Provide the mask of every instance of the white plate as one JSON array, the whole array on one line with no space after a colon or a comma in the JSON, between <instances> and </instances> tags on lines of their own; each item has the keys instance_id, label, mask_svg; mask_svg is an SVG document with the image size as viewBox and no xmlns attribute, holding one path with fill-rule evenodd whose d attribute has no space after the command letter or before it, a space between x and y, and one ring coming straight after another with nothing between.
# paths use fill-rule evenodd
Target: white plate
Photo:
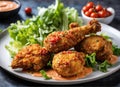
<instances>
[{"instance_id":1,"label":"white plate","mask_svg":"<svg viewBox=\"0 0 120 87\"><path fill-rule=\"evenodd\" d=\"M61 84L59 85L71 84L75 84L88 82L102 78L107 76L115 72L120 69L120 56L118 62L117 64L116 64L112 67L107 70L109 71L105 73L98 71L93 72L93 73L85 78L80 79L76 80L59 81L53 80L44 80L44 78L40 77L34 77L28 74L20 72L15 72L17 71L12 70L10 66L11 62L12 59L11 59L9 54L7 50L5 49L5 45L7 45L9 43L10 39L9 35L8 34L7 30L5 31L4 32L0 34L0 66L4 69L20 78L22 78L22 79L38 83L51 84L57 85ZM120 47L120 32L114 28L111 27L105 24L101 24L102 26L102 31L100 32L103 32L110 36L112 39L112 41Z\"/></svg>"}]
</instances>

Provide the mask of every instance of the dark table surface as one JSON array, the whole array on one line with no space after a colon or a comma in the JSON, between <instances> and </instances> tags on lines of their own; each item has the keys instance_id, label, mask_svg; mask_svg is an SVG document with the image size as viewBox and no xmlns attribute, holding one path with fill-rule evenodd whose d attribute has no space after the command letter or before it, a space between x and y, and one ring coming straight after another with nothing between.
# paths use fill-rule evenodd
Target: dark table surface
<instances>
[{"instance_id":1,"label":"dark table surface","mask_svg":"<svg viewBox=\"0 0 120 87\"><path fill-rule=\"evenodd\" d=\"M11 24L9 23L13 23L17 21L18 20L25 20L25 19L30 17L31 16L27 16L24 12L24 8L29 6L32 7L33 13L33 14L37 14L37 7L40 6L44 6L46 7L54 2L54 0L20 0L21 4L22 2L22 7L18 15L15 16L9 19L4 20L0 20L0 29L4 29L8 27ZM39 86L43 87L46 86L50 87L48 85L35 83L23 80L19 78L18 78L11 74L6 71L0 67L0 87L15 87L19 86L21 87L26 86L24 87L29 86ZM83 86L81 87L88 86L92 86L90 87L96 86L113 87L120 87L120 70L116 71L118 72L113 73L113 74L101 79L94 81L81 84L71 85L74 86ZM110 6L114 8L116 12L115 18L114 19L109 25L119 30L120 30L120 1L118 0L91 0L93 1L96 3L100 3L104 6L110 7ZM65 5L66 6L75 7L78 11L81 16L80 12L81 8L86 3L88 2L86 1L91 1L89 0L61 0Z\"/></svg>"}]
</instances>

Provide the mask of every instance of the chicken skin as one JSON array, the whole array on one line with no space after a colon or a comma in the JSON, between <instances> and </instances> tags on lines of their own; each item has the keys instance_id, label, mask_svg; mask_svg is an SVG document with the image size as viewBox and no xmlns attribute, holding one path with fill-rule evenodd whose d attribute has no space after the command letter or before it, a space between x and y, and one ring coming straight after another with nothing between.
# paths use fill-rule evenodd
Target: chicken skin
<instances>
[{"instance_id":1,"label":"chicken skin","mask_svg":"<svg viewBox=\"0 0 120 87\"><path fill-rule=\"evenodd\" d=\"M29 45L20 50L13 59L11 66L13 69L18 68L23 68L25 70L30 70L37 71L44 67L47 63L49 59L50 58L49 53L46 49L47 48L43 48L38 44L31 44L33 45Z\"/></svg>"},{"instance_id":2,"label":"chicken skin","mask_svg":"<svg viewBox=\"0 0 120 87\"><path fill-rule=\"evenodd\" d=\"M75 46L75 50L85 52L83 53L90 54L94 52L96 53L96 59L100 61L109 60L107 61L111 64L115 64L116 63L118 58L116 57L118 56L113 55L112 46L112 42L108 41L101 36L95 35L88 37L83 40Z\"/></svg>"},{"instance_id":3,"label":"chicken skin","mask_svg":"<svg viewBox=\"0 0 120 87\"><path fill-rule=\"evenodd\" d=\"M79 27L79 24L75 22L73 22L69 24L69 28L71 29L77 27Z\"/></svg>"},{"instance_id":4,"label":"chicken skin","mask_svg":"<svg viewBox=\"0 0 120 87\"><path fill-rule=\"evenodd\" d=\"M85 55L85 54L81 52L71 51L63 51L59 53L54 56L52 63L52 67L55 71L56 69L56 72L62 76L66 77L73 76L83 71L83 70L85 63L85 59L84 61Z\"/></svg>"},{"instance_id":5,"label":"chicken skin","mask_svg":"<svg viewBox=\"0 0 120 87\"><path fill-rule=\"evenodd\" d=\"M101 30L101 25L97 22L99 21L94 20L90 21L90 23L84 26L78 27L76 26L79 26L75 24L75 27L74 25L69 27L73 29L71 29L66 31L60 31L54 32L48 35L44 41L44 45L47 49L49 51L55 53L62 51L68 50L69 49L74 46L79 42L85 38L85 35L92 33L95 33ZM73 27L75 28L72 28Z\"/></svg>"}]
</instances>

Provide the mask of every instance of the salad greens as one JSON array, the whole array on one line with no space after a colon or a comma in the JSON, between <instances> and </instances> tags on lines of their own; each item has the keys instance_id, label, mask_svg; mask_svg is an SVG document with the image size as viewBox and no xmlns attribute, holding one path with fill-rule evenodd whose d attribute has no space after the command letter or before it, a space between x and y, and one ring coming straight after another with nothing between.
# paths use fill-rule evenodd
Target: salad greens
<instances>
[{"instance_id":1,"label":"salad greens","mask_svg":"<svg viewBox=\"0 0 120 87\"><path fill-rule=\"evenodd\" d=\"M87 53L85 60L86 64L87 67L91 67L95 70L98 70L103 72L107 72L107 68L112 65L108 63L106 59L104 62L100 62L96 61L96 53L93 53L88 55Z\"/></svg>"},{"instance_id":2,"label":"salad greens","mask_svg":"<svg viewBox=\"0 0 120 87\"><path fill-rule=\"evenodd\" d=\"M12 58L13 58L18 51L19 50L21 49L23 45L18 41L13 41L15 42L11 41L9 44L9 47L7 44L5 47L9 52ZM16 48L18 49L15 49Z\"/></svg>"},{"instance_id":3,"label":"salad greens","mask_svg":"<svg viewBox=\"0 0 120 87\"><path fill-rule=\"evenodd\" d=\"M8 31L11 38L13 39L7 47L6 45L6 47L12 56L15 56L12 54L17 54L15 53L21 49L19 48L21 48L26 45L31 44L37 43L41 45L42 47L43 45L43 41L46 36L50 33L54 31L59 31L66 30L68 29L68 25L72 22L77 22L81 25L82 24L82 20L79 18L77 10L74 8L68 8L70 7L65 8L63 3L60 2L60 0L56 0L55 4L53 4L49 6L47 7L49 8L39 7L38 8L38 15L28 19L24 21L17 21L17 23L13 23L8 27Z\"/></svg>"}]
</instances>

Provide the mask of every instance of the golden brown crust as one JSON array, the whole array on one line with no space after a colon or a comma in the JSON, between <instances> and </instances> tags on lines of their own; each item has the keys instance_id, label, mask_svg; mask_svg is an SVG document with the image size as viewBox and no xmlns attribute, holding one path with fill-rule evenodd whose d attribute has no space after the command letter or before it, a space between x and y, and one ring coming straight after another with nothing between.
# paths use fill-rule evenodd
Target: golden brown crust
<instances>
[{"instance_id":1,"label":"golden brown crust","mask_svg":"<svg viewBox=\"0 0 120 87\"><path fill-rule=\"evenodd\" d=\"M33 45L29 45L20 50L13 59L13 62L12 60L11 66L13 69L18 68L22 68L26 70L27 69L28 71L28 69L32 70L37 71L44 67L48 61L49 59L49 52L45 49L47 48L43 48L38 44L31 44Z\"/></svg>"},{"instance_id":2,"label":"golden brown crust","mask_svg":"<svg viewBox=\"0 0 120 87\"><path fill-rule=\"evenodd\" d=\"M66 77L72 76L77 74L81 72L83 69L85 62L84 57L85 59L85 54L84 53L80 53L75 51L64 51L62 52L61 52L55 55L53 59L52 64L53 69L57 71L58 73L59 74Z\"/></svg>"},{"instance_id":3,"label":"golden brown crust","mask_svg":"<svg viewBox=\"0 0 120 87\"><path fill-rule=\"evenodd\" d=\"M94 36L87 37L80 42L75 46L75 50L79 51L83 51L83 52L91 54L91 53L96 52L102 49L103 49L103 48L105 44L105 39L100 36L96 36L98 35Z\"/></svg>"},{"instance_id":4,"label":"golden brown crust","mask_svg":"<svg viewBox=\"0 0 120 87\"><path fill-rule=\"evenodd\" d=\"M71 23L69 25L70 30L71 29L77 27L79 27L79 24L75 22Z\"/></svg>"},{"instance_id":5,"label":"golden brown crust","mask_svg":"<svg viewBox=\"0 0 120 87\"><path fill-rule=\"evenodd\" d=\"M101 30L101 26L97 21L93 20L91 21L94 21L89 24L84 26L78 27L76 27L72 29L65 31L54 32L48 35L44 41L44 45L47 49L48 50L51 52L56 53L58 52L67 50L74 46L79 42L85 38L85 35L92 33L95 33Z\"/></svg>"}]
</instances>

